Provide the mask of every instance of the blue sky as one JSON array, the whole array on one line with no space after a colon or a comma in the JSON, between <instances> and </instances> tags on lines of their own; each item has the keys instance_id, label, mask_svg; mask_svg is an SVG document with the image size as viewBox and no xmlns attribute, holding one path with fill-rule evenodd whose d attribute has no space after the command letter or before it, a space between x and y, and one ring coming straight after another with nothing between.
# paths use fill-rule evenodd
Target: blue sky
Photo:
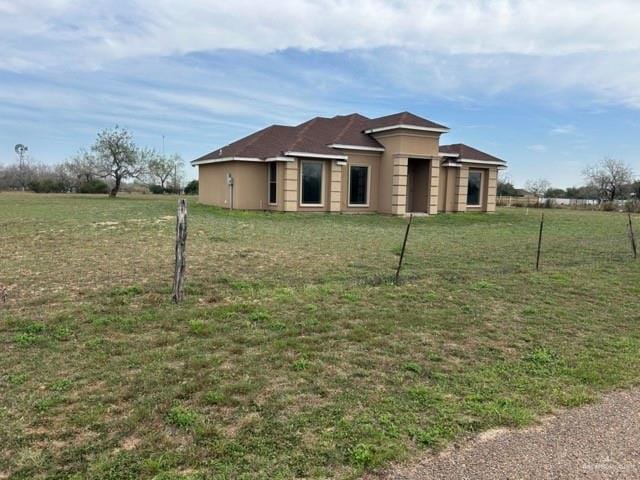
<instances>
[{"instance_id":1,"label":"blue sky","mask_svg":"<svg viewBox=\"0 0 640 480\"><path fill-rule=\"evenodd\" d=\"M640 175L640 6L636 0L594 1L507 0L481 1L283 0L277 3L240 0L233 2L162 1L92 2L57 0L0 2L0 164L14 162L13 145L27 143L34 160L46 163L62 162L82 147L90 145L99 129L117 124L130 128L139 144L161 149L163 134L167 153L180 153L187 161L272 123L295 124L317 115L329 116L358 112L371 117L407 110L449 126L452 132L443 136L442 143L464 142L509 161L508 176L520 186L528 179L544 177L562 188L581 183L582 168L608 155L626 161Z\"/></svg>"}]
</instances>

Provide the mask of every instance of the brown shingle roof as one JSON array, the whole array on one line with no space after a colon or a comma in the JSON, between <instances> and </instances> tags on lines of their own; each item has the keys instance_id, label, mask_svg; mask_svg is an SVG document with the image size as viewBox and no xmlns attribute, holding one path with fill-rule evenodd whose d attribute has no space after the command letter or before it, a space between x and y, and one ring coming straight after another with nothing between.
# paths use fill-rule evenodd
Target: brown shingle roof
<instances>
[{"instance_id":1,"label":"brown shingle roof","mask_svg":"<svg viewBox=\"0 0 640 480\"><path fill-rule=\"evenodd\" d=\"M440 152L457 154L461 158L473 160L488 161L492 161L506 163L506 161L486 153L464 144L452 144L450 145L441 145L439 148Z\"/></svg>"},{"instance_id":2,"label":"brown shingle roof","mask_svg":"<svg viewBox=\"0 0 640 480\"><path fill-rule=\"evenodd\" d=\"M293 127L278 125L270 126L194 160L194 163L200 161L231 157L243 157L264 159L283 155L290 151L321 154L335 154L339 152L327 146L333 144L365 147L382 148L381 144L374 138L363 132L369 129L402 124L436 128L447 128L440 125L407 112L371 119L356 113L329 118L323 117L317 117Z\"/></svg>"},{"instance_id":3,"label":"brown shingle roof","mask_svg":"<svg viewBox=\"0 0 640 480\"><path fill-rule=\"evenodd\" d=\"M367 129L372 129L395 126L398 125L408 125L422 127L441 129L449 129L446 126L439 124L405 111L398 113L370 120Z\"/></svg>"}]
</instances>

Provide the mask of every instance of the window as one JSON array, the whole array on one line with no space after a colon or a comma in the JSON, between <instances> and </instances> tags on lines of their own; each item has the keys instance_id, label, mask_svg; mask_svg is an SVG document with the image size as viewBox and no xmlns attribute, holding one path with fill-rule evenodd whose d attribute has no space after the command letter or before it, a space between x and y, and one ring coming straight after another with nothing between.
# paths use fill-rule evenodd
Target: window
<instances>
[{"instance_id":1,"label":"window","mask_svg":"<svg viewBox=\"0 0 640 480\"><path fill-rule=\"evenodd\" d=\"M368 186L369 166L351 165L349 172L349 206L368 206Z\"/></svg>"},{"instance_id":2,"label":"window","mask_svg":"<svg viewBox=\"0 0 640 480\"><path fill-rule=\"evenodd\" d=\"M467 206L481 206L482 193L482 189L483 171L475 171L471 170L473 171L469 171L468 183L467 200Z\"/></svg>"},{"instance_id":3,"label":"window","mask_svg":"<svg viewBox=\"0 0 640 480\"><path fill-rule=\"evenodd\" d=\"M269 194L268 202L271 206L277 203L277 162L270 162L268 168L269 168L268 173L268 196Z\"/></svg>"},{"instance_id":4,"label":"window","mask_svg":"<svg viewBox=\"0 0 640 480\"><path fill-rule=\"evenodd\" d=\"M301 205L318 206L322 206L323 200L323 162L307 161L301 161Z\"/></svg>"}]
</instances>

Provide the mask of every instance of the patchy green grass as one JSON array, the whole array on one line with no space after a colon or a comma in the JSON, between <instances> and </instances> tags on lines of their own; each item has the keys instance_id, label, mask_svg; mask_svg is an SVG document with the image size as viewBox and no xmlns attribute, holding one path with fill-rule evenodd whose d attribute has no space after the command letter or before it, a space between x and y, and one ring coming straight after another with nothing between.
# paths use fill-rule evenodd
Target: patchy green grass
<instances>
[{"instance_id":1,"label":"patchy green grass","mask_svg":"<svg viewBox=\"0 0 640 480\"><path fill-rule=\"evenodd\" d=\"M103 197L12 194L0 194L0 282L9 288L8 302L0 307L0 477L117 479L134 478L350 478L428 448L439 448L452 439L495 426L523 426L553 409L585 404L604 391L638 383L640 378L639 269L631 257L623 214L546 210L541 273L533 271L539 212L512 208L492 215L463 214L414 219L400 287L391 283L405 226L404 219L372 215L342 216L229 212L189 203L187 300L177 307L169 302L176 198L128 197L112 200Z\"/></svg>"}]
</instances>

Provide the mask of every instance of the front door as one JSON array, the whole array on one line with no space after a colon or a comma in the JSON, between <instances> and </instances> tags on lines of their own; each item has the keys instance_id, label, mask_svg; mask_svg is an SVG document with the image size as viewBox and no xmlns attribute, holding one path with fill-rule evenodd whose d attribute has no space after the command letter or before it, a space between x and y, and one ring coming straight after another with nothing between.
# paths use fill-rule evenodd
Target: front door
<instances>
[{"instance_id":1,"label":"front door","mask_svg":"<svg viewBox=\"0 0 640 480\"><path fill-rule=\"evenodd\" d=\"M427 213L428 184L428 172L429 160L423 159L409 159L407 171L407 212L422 213Z\"/></svg>"}]
</instances>

